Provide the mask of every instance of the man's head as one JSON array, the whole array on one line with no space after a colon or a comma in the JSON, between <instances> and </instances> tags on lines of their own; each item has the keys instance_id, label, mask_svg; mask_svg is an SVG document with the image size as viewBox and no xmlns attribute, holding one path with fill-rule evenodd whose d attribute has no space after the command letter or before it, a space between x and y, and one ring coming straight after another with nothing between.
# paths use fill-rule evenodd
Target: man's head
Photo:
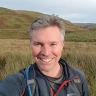
<instances>
[{"instance_id":1,"label":"man's head","mask_svg":"<svg viewBox=\"0 0 96 96\"><path fill-rule=\"evenodd\" d=\"M58 17L53 15L49 16L46 15L42 16L37 19L31 24L30 29L30 44L32 49L32 53L33 57L39 68L43 73L50 72L50 71L53 72L59 69L58 65L59 66L58 62L61 56L61 54L64 44L63 39L64 41L64 36L65 32L64 27L62 20Z\"/></svg>"},{"instance_id":2,"label":"man's head","mask_svg":"<svg viewBox=\"0 0 96 96\"><path fill-rule=\"evenodd\" d=\"M29 32L30 37L30 41L32 37L32 34L31 34L33 30L38 30L38 29L50 26L57 26L59 29L61 33L61 37L63 41L64 39L65 33L65 29L64 24L62 20L62 19L57 16L53 15L43 15L41 16L34 21L32 23L29 28L30 34Z\"/></svg>"}]
</instances>

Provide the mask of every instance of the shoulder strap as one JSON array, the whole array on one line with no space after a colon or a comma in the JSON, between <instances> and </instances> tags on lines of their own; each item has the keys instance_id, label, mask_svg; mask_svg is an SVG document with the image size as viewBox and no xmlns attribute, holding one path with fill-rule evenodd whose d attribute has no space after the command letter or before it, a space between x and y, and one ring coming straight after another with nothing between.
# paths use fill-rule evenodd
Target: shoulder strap
<instances>
[{"instance_id":1,"label":"shoulder strap","mask_svg":"<svg viewBox=\"0 0 96 96\"><path fill-rule=\"evenodd\" d=\"M74 71L72 71L75 76L78 76L78 78L76 78L75 77L74 82L80 93L80 96L84 95L83 94L82 83L83 85L82 77L83 79L82 75L82 71L79 70L72 67L69 67Z\"/></svg>"},{"instance_id":2,"label":"shoulder strap","mask_svg":"<svg viewBox=\"0 0 96 96\"><path fill-rule=\"evenodd\" d=\"M35 91L35 71L33 65L32 65L28 66L28 68L26 70L26 74L27 86L27 90L24 90L29 92L25 92L29 94L28 96L33 96L33 95Z\"/></svg>"},{"instance_id":3,"label":"shoulder strap","mask_svg":"<svg viewBox=\"0 0 96 96\"><path fill-rule=\"evenodd\" d=\"M74 82L78 89L81 95L79 96L82 96L82 84L80 78L81 77L74 79Z\"/></svg>"}]
</instances>

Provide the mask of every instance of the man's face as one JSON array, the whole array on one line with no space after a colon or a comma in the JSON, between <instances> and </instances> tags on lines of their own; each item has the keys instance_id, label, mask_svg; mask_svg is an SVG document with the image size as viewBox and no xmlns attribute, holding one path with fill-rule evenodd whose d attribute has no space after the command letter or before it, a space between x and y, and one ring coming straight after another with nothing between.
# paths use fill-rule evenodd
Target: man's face
<instances>
[{"instance_id":1,"label":"man's face","mask_svg":"<svg viewBox=\"0 0 96 96\"><path fill-rule=\"evenodd\" d=\"M49 26L49 27L38 29L40 30L34 30L32 33L31 45L32 51L32 55L37 65L41 71L42 72L56 71L56 70L58 66L58 62L61 56L61 54L64 44L62 39L61 38L61 34L59 28L55 26Z\"/></svg>"}]
</instances>

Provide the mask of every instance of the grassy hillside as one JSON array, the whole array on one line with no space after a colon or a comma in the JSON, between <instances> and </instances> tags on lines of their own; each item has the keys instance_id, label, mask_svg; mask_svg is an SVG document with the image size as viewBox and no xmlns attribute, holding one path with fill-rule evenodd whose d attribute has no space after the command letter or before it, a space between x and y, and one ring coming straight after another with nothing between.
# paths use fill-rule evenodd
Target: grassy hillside
<instances>
[{"instance_id":1,"label":"grassy hillside","mask_svg":"<svg viewBox=\"0 0 96 96\"><path fill-rule=\"evenodd\" d=\"M16 39L20 38L19 39L24 38L24 39L28 38L28 28L32 21L34 20L39 16L43 14L44 13L41 13L30 11L17 10L13 10L5 8L0 7L0 36L1 34L0 38L18 38ZM86 30L79 27L66 20L61 19L63 20L65 24L66 32L82 32L86 31ZM17 36L14 36L15 35ZM20 37L21 35L21 38Z\"/></svg>"},{"instance_id":2,"label":"grassy hillside","mask_svg":"<svg viewBox=\"0 0 96 96\"><path fill-rule=\"evenodd\" d=\"M92 31L96 31L96 23L73 23L76 25L80 27L81 28L82 28Z\"/></svg>"},{"instance_id":3,"label":"grassy hillside","mask_svg":"<svg viewBox=\"0 0 96 96\"><path fill-rule=\"evenodd\" d=\"M0 8L0 26L1 24L0 29L19 29L24 30L28 29L28 27L33 20L38 16L41 15L41 14L33 12L32 12L30 16L30 12L23 11L25 12L21 11L17 11L4 8Z\"/></svg>"},{"instance_id":4,"label":"grassy hillside","mask_svg":"<svg viewBox=\"0 0 96 96\"><path fill-rule=\"evenodd\" d=\"M38 17L39 16L43 14L41 13L30 11L16 10L11 10L6 8L2 8L1 6L0 11L0 26L1 24L0 29L17 29L26 30L32 21ZM66 30L73 31L78 31L76 32L80 31L84 31L84 29L82 29L79 27L75 25L68 21L61 19L64 21L66 28Z\"/></svg>"},{"instance_id":5,"label":"grassy hillside","mask_svg":"<svg viewBox=\"0 0 96 96\"><path fill-rule=\"evenodd\" d=\"M80 32L66 33L65 36L65 41L76 42L96 42L96 31L91 31L87 32Z\"/></svg>"}]
</instances>

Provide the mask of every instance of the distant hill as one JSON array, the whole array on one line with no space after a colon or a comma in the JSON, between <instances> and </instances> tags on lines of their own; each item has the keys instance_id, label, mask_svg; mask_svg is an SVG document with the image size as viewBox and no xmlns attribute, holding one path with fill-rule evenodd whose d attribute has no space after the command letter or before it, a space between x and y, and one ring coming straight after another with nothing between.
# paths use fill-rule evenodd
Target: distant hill
<instances>
[{"instance_id":1,"label":"distant hill","mask_svg":"<svg viewBox=\"0 0 96 96\"><path fill-rule=\"evenodd\" d=\"M24 30L28 29L28 27L32 21L38 17L39 16L43 14L44 13L40 13L31 11L15 10L12 10L5 8L0 7L0 29L19 29ZM85 30L77 26L66 20L61 19L64 21L66 29L66 31L71 32L85 31Z\"/></svg>"},{"instance_id":2,"label":"distant hill","mask_svg":"<svg viewBox=\"0 0 96 96\"><path fill-rule=\"evenodd\" d=\"M37 17L41 15L41 13L35 12L26 11L22 11L12 10L4 8L0 8L0 29L19 29L26 30L32 21Z\"/></svg>"},{"instance_id":3,"label":"distant hill","mask_svg":"<svg viewBox=\"0 0 96 96\"><path fill-rule=\"evenodd\" d=\"M74 23L75 25L81 27L79 28L83 28L91 31L96 31L96 24L92 23Z\"/></svg>"}]
</instances>

